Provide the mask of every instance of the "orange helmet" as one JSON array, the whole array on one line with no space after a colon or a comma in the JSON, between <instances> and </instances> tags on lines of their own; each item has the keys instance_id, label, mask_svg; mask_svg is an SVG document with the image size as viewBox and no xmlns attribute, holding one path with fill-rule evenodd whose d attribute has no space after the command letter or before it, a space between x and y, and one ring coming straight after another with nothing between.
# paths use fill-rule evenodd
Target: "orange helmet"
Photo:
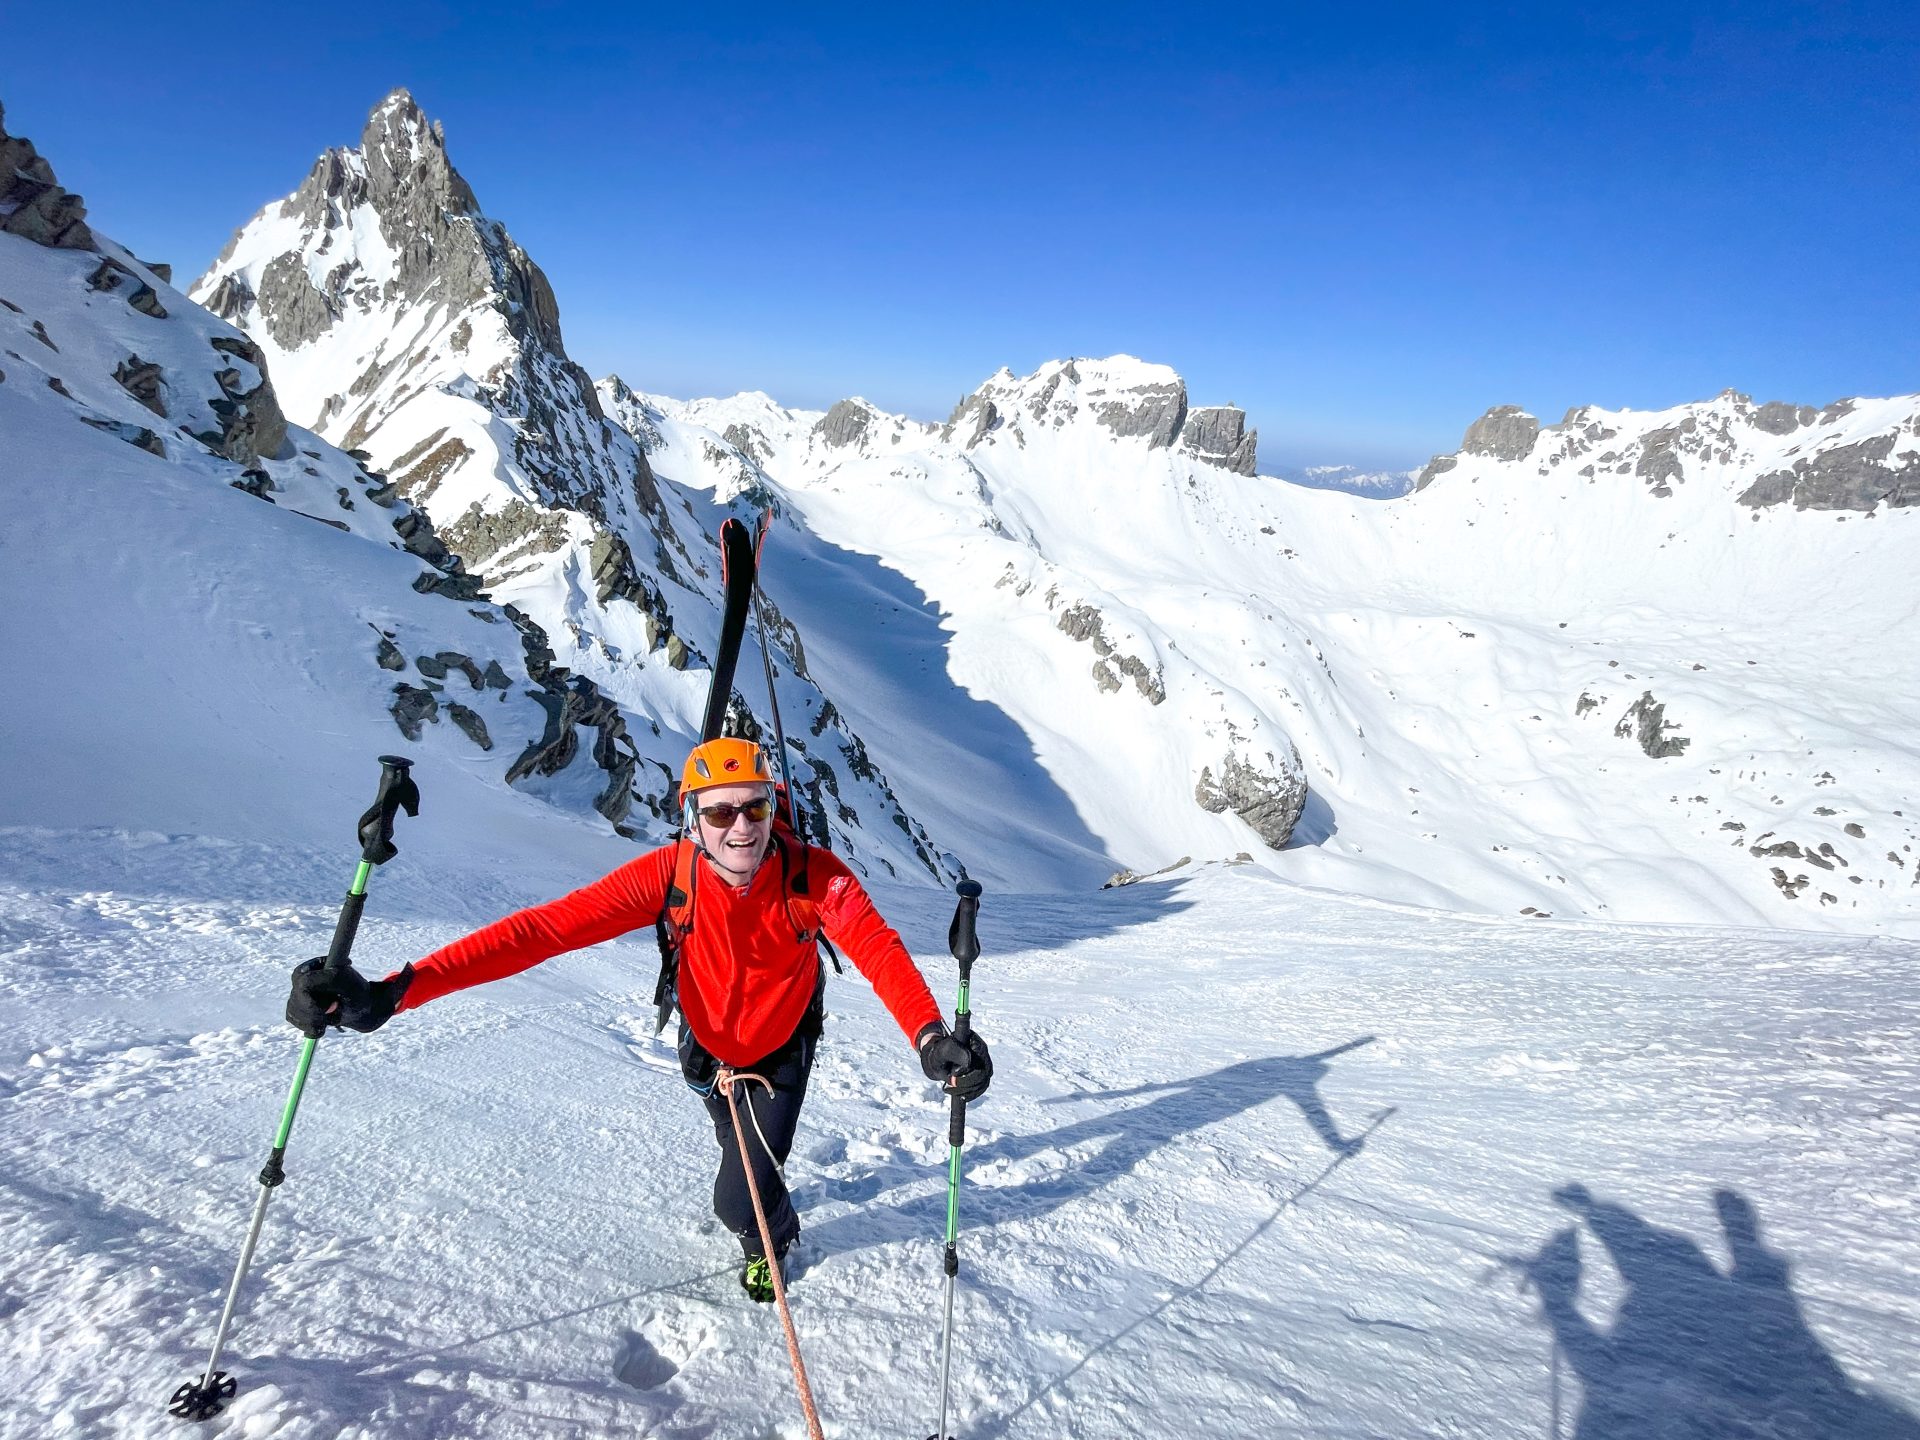
<instances>
[{"instance_id":1,"label":"orange helmet","mask_svg":"<svg viewBox=\"0 0 1920 1440\"><path fill-rule=\"evenodd\" d=\"M731 736L702 742L691 751L683 768L681 791L683 797L713 786L746 783L774 784L761 748L753 741Z\"/></svg>"}]
</instances>

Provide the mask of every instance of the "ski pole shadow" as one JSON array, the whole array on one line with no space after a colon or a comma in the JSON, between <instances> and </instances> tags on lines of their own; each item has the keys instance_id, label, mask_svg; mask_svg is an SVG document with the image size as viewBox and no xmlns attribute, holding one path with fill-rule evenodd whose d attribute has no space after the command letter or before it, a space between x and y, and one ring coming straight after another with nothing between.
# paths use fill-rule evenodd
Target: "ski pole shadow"
<instances>
[{"instance_id":1,"label":"ski pole shadow","mask_svg":"<svg viewBox=\"0 0 1920 1440\"><path fill-rule=\"evenodd\" d=\"M1920 1419L1854 1383L1809 1327L1791 1285L1789 1261L1763 1241L1754 1205L1736 1191L1721 1188L1713 1199L1731 1261L1724 1271L1686 1234L1656 1227L1620 1203L1598 1200L1577 1182L1555 1191L1553 1198L1577 1218L1532 1254L1509 1261L1537 1294L1553 1340L1553 1404L1558 1417L1560 1356L1583 1392L1572 1440L1722 1440L1726 1437L1765 1437L1769 1440L1920 1440ZM1625 1291L1610 1327L1587 1320L1577 1305L1583 1280L1582 1235L1592 1238L1618 1273Z\"/></svg>"},{"instance_id":2,"label":"ski pole shadow","mask_svg":"<svg viewBox=\"0 0 1920 1440\"><path fill-rule=\"evenodd\" d=\"M538 1317L516 1324L396 1355L383 1354L370 1357L361 1366L363 1373L371 1373L392 1366L447 1359L477 1345L531 1331L569 1319L654 1296L683 1292L733 1273L733 1266L729 1265L715 1270L592 1301L570 1309Z\"/></svg>"},{"instance_id":3,"label":"ski pole shadow","mask_svg":"<svg viewBox=\"0 0 1920 1440\"><path fill-rule=\"evenodd\" d=\"M971 1185L967 1204L976 1224L989 1225L1041 1217L1123 1178L1176 1139L1283 1097L1295 1105L1319 1141L1340 1160L1361 1151L1369 1131L1344 1136L1318 1093L1332 1059L1374 1042L1371 1034L1308 1056L1277 1056L1245 1061L1184 1080L1049 1098L1041 1104L1123 1101L1152 1096L1146 1103L1115 1108L1046 1132L1001 1137L967 1151L967 1169L978 1175L998 1165L1018 1166L1050 1154L1060 1157L1060 1163L1018 1185ZM829 1255L938 1233L944 1221L945 1191L913 1197L878 1212L866 1210L843 1216L808 1232L809 1240ZM887 1179L896 1185L926 1180L924 1168L903 1166ZM1075 1149L1097 1143L1101 1148L1082 1160L1068 1158Z\"/></svg>"},{"instance_id":4,"label":"ski pole shadow","mask_svg":"<svg viewBox=\"0 0 1920 1440\"><path fill-rule=\"evenodd\" d=\"M1282 1215L1314 1193L1363 1148L1365 1143L1396 1111L1391 1107L1376 1114L1350 1145L1339 1147L1331 1160L1310 1180L1282 1199L1245 1237L1224 1253L1200 1279L1178 1288L1142 1314L1095 1345L1070 1368L1034 1390L1018 1407L1001 1415L989 1417L968 1428L984 1440L1003 1436L1015 1422L1049 1394L1064 1386L1093 1361L1182 1302L1201 1295L1222 1272L1278 1222ZM1308 1406L1312 1398L1295 1387L1274 1381L1272 1386L1297 1405Z\"/></svg>"}]
</instances>

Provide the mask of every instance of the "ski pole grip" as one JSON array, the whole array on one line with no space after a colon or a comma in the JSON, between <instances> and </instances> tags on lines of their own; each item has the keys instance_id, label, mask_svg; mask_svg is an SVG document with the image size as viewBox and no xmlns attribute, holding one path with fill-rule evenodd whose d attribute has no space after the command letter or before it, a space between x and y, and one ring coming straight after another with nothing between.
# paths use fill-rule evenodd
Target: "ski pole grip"
<instances>
[{"instance_id":1,"label":"ski pole grip","mask_svg":"<svg viewBox=\"0 0 1920 1440\"><path fill-rule=\"evenodd\" d=\"M969 879L960 882L956 888L958 903L949 931L949 950L960 966L963 979L970 977L971 965L980 952L976 931L976 921L982 889L979 882Z\"/></svg>"},{"instance_id":2,"label":"ski pole grip","mask_svg":"<svg viewBox=\"0 0 1920 1440\"><path fill-rule=\"evenodd\" d=\"M958 1148L964 1144L966 1107L967 1103L964 1099L954 1096L950 1107L949 1142L951 1148Z\"/></svg>"},{"instance_id":3,"label":"ski pole grip","mask_svg":"<svg viewBox=\"0 0 1920 1440\"><path fill-rule=\"evenodd\" d=\"M379 756L383 770L376 801L361 817L358 826L358 837L363 844L362 861L374 865L382 865L398 853L392 837L396 813L403 808L408 816L417 818L419 807L419 790L410 773L412 762L409 758L393 755Z\"/></svg>"},{"instance_id":4,"label":"ski pole grip","mask_svg":"<svg viewBox=\"0 0 1920 1440\"><path fill-rule=\"evenodd\" d=\"M343 903L322 969L322 974L331 979L347 966L366 898L365 893L357 894L349 893Z\"/></svg>"}]
</instances>

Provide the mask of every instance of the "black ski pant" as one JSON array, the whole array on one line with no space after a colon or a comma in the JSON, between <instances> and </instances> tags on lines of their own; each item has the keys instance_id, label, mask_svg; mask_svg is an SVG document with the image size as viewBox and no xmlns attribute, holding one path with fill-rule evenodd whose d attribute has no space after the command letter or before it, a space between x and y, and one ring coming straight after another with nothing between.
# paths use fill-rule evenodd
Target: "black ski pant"
<instances>
[{"instance_id":1,"label":"black ski pant","mask_svg":"<svg viewBox=\"0 0 1920 1440\"><path fill-rule=\"evenodd\" d=\"M791 1150L815 1055L818 1036L809 1016L783 1046L740 1071L763 1076L772 1090L746 1079L733 1086L731 1102L716 1086L703 1096L721 1152L719 1171L714 1184L714 1210L721 1223L737 1236L749 1259L764 1252L736 1136L736 1121L744 1139L776 1252L783 1252L799 1235L800 1223L780 1171ZM691 1085L699 1064L688 1065L687 1047L697 1048L683 1024L682 1059Z\"/></svg>"}]
</instances>

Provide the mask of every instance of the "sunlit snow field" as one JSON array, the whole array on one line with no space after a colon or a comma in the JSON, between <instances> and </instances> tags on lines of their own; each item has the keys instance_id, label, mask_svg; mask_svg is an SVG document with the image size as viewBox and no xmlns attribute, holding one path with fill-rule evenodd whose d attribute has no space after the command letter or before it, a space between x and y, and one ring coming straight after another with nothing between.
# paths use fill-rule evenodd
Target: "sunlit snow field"
<instances>
[{"instance_id":1,"label":"sunlit snow field","mask_svg":"<svg viewBox=\"0 0 1920 1440\"><path fill-rule=\"evenodd\" d=\"M1920 1120L1913 943L1740 930L1471 919L1336 897L1216 866L1185 880L1077 896L987 895L973 999L999 1071L970 1128L953 1412L958 1436L1920 1436ZM803 1436L775 1316L744 1301L706 1206L715 1142L651 1028L652 938L644 933L401 1016L378 1035L324 1040L227 1356L242 1392L207 1436ZM0 846L0 1184L0 1332L13 1366L0 1435L178 1435L163 1401L202 1364L299 1045L279 1017L287 965L324 948L351 858L178 836L9 830ZM945 1114L872 994L852 976L831 981L829 1030L791 1170L806 1227L793 1303L828 1434L922 1437L935 1425ZM618 845L450 856L428 811L400 827L402 855L374 877L359 955L376 972L588 876ZM955 984L937 891L878 892L945 1000Z\"/></svg>"}]
</instances>

